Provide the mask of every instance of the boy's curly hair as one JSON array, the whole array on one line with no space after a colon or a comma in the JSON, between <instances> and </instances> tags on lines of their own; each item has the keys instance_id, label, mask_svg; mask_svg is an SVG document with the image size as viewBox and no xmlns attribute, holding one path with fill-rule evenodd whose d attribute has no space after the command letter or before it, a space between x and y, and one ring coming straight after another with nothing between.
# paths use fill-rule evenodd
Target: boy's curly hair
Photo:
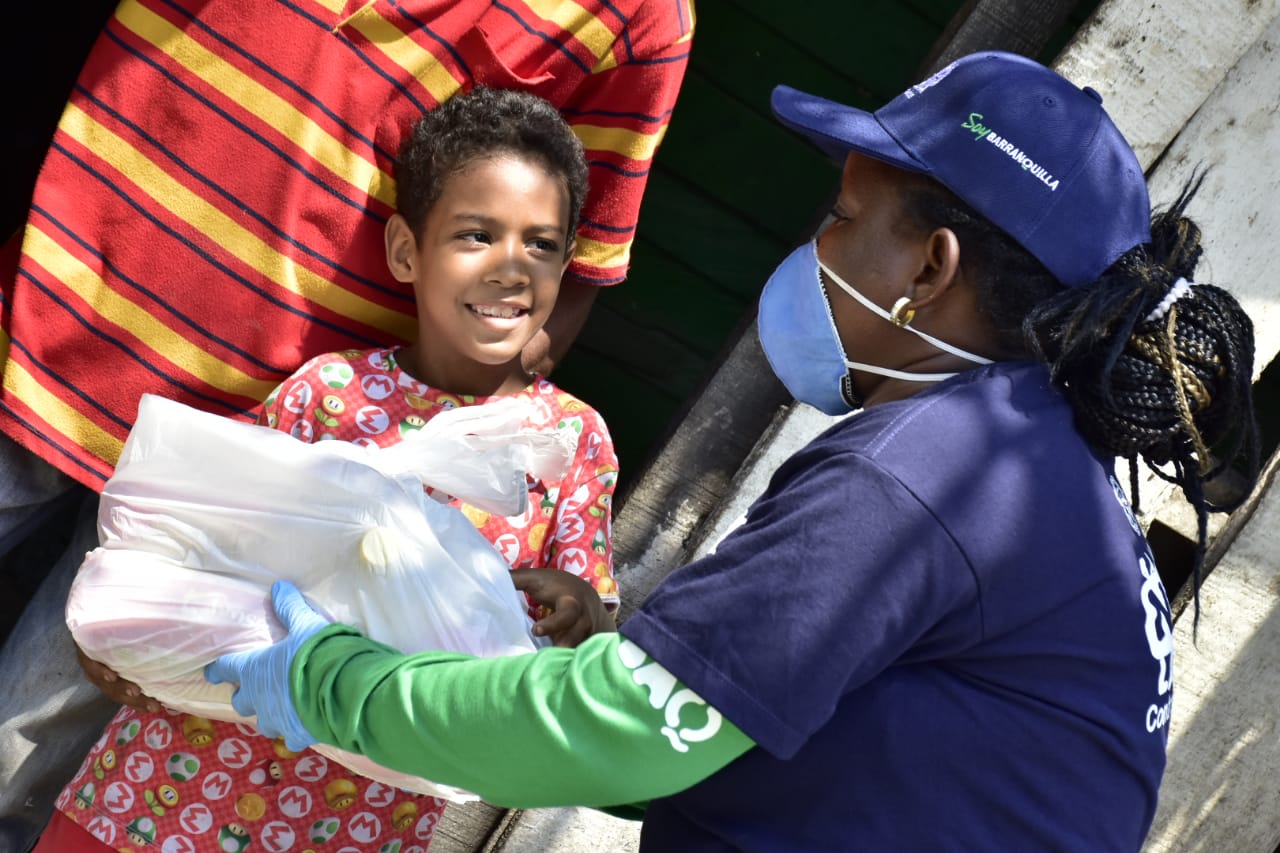
<instances>
[{"instance_id":1,"label":"boy's curly hair","mask_svg":"<svg viewBox=\"0 0 1280 853\"><path fill-rule=\"evenodd\" d=\"M476 159L511 153L540 163L550 174L564 178L570 201L568 236L574 235L588 187L588 170L582 145L558 111L547 100L526 92L477 86L468 92L457 95L420 117L402 144L395 166L397 186L397 208L415 234L419 234L433 205L437 202L449 177Z\"/></svg>"}]
</instances>

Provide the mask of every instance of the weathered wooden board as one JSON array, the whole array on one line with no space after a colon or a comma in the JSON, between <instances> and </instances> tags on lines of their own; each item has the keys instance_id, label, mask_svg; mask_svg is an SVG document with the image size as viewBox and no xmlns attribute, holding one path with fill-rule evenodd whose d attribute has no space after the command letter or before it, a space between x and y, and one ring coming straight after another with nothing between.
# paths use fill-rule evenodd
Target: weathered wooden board
<instances>
[{"instance_id":1,"label":"weathered wooden board","mask_svg":"<svg viewBox=\"0 0 1280 853\"><path fill-rule=\"evenodd\" d=\"M1053 65L1069 79L1092 85L1103 95L1106 108L1134 148L1144 168L1150 168L1243 53L1258 40L1277 15L1278 0L1215 0L1205 3L1180 0L1111 0L1100 5Z\"/></svg>"},{"instance_id":2,"label":"weathered wooden board","mask_svg":"<svg viewBox=\"0 0 1280 853\"><path fill-rule=\"evenodd\" d=\"M494 836L508 814L506 811L482 802L475 802L464 805L450 804L446 809L440 822L436 827L430 847L432 853L467 853L480 850L488 839Z\"/></svg>"},{"instance_id":3,"label":"weathered wooden board","mask_svg":"<svg viewBox=\"0 0 1280 853\"><path fill-rule=\"evenodd\" d=\"M1280 761L1280 669L1274 664L1280 649L1280 495L1268 484L1250 521L1230 542L1200 591L1201 613L1197 640L1193 643L1190 618L1184 614L1175 627L1174 711L1170 730L1169 760L1156 819L1145 849L1151 853L1230 850L1236 853L1273 853L1280 844L1280 809L1275 780ZM1199 278L1225 286L1239 298L1255 321L1258 374L1280 349L1280 299L1274 269L1275 247L1280 240L1280 67L1280 13L1275 3L1267 5L1274 17L1243 58L1225 74L1219 87L1189 121L1162 159L1151 182L1154 191L1170 197L1196 163L1214 166L1193 212L1208 236L1207 264ZM1191 535L1190 520L1183 516L1184 529Z\"/></svg>"},{"instance_id":4,"label":"weathered wooden board","mask_svg":"<svg viewBox=\"0 0 1280 853\"><path fill-rule=\"evenodd\" d=\"M1153 826L1143 853L1271 853L1280 848L1280 797L1275 782L1280 760L1280 732L1276 731L1280 704L1280 669L1276 665L1280 640L1280 491L1267 488L1254 512L1201 589L1201 620L1193 642L1192 620L1185 615L1175 624L1174 691L1167 767Z\"/></svg>"}]
</instances>

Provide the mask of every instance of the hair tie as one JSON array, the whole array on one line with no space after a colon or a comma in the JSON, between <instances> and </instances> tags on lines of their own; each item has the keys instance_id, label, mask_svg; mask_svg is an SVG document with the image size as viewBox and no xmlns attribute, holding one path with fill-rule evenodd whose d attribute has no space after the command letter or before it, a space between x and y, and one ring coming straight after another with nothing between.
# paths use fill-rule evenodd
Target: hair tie
<instances>
[{"instance_id":1,"label":"hair tie","mask_svg":"<svg viewBox=\"0 0 1280 853\"><path fill-rule=\"evenodd\" d=\"M1149 323L1157 321L1164 317L1176 301L1189 291L1194 284L1183 277L1179 277L1162 299L1146 317L1144 322Z\"/></svg>"}]
</instances>

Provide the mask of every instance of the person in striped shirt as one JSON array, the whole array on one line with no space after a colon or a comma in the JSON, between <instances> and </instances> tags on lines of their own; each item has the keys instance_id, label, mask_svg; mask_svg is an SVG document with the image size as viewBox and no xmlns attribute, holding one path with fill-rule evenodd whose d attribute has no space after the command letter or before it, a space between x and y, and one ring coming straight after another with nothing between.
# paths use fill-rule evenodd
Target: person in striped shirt
<instances>
[{"instance_id":1,"label":"person in striped shirt","mask_svg":"<svg viewBox=\"0 0 1280 853\"><path fill-rule=\"evenodd\" d=\"M682 82L694 30L692 0L420 0L359 2L355 0L122 0L90 52L58 125L36 185L25 228L0 251L0 350L4 355L0 403L0 549L8 546L61 497L78 488L84 505L71 542L0 651L0 671L9 687L0 699L0 826L40 827L59 788L113 708L89 684L71 686L73 645L59 623L67 585L87 546L92 548L94 491L109 477L142 395L150 392L242 420L297 365L317 353L413 340L414 304L412 289L388 276L381 234L394 209L395 183L390 168L399 141L417 115L476 85L530 91L555 104L585 146L592 182L555 312L526 352L526 362L543 373L567 350L599 288L624 280L643 190Z\"/></svg>"}]
</instances>

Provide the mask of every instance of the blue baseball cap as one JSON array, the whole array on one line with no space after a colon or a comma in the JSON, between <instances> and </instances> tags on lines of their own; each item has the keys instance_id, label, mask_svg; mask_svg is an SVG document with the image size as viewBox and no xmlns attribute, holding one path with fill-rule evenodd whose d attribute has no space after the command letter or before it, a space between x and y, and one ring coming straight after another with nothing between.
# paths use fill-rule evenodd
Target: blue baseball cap
<instances>
[{"instance_id":1,"label":"blue baseball cap","mask_svg":"<svg viewBox=\"0 0 1280 853\"><path fill-rule=\"evenodd\" d=\"M1150 241L1150 204L1145 178L1134 152L1103 108L1101 96L1089 87L1081 88L1037 62L1013 53L979 52L961 58L871 113L784 86L775 87L770 104L777 118L841 164L851 150L936 179L1023 246L1065 285L1076 286L1094 281L1127 250Z\"/></svg>"}]
</instances>

